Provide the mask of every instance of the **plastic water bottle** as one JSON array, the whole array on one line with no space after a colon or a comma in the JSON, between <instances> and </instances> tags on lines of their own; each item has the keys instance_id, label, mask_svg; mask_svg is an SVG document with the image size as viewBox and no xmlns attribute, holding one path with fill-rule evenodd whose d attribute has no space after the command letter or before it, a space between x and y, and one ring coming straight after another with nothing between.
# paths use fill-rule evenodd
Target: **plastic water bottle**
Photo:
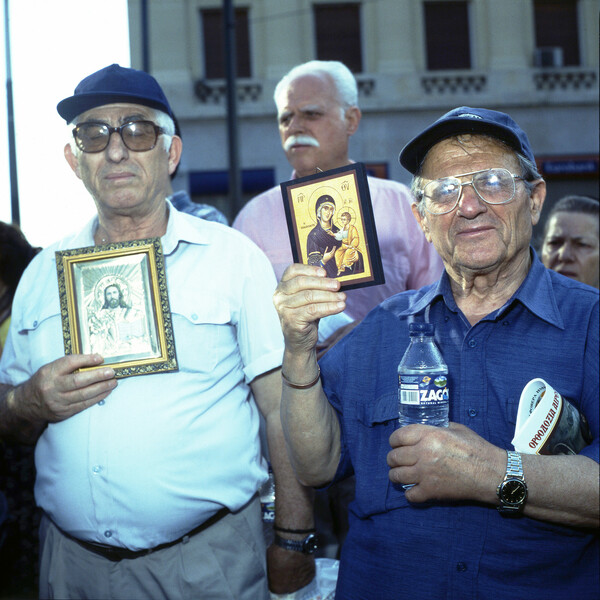
<instances>
[{"instance_id":1,"label":"plastic water bottle","mask_svg":"<svg viewBox=\"0 0 600 600\"><path fill-rule=\"evenodd\" d=\"M273 472L270 464L269 463L268 472L268 479L261 487L259 491L263 524L263 531L266 544L269 546L273 539L273 527L275 519L275 488Z\"/></svg>"},{"instance_id":2,"label":"plastic water bottle","mask_svg":"<svg viewBox=\"0 0 600 600\"><path fill-rule=\"evenodd\" d=\"M447 381L448 368L434 340L434 325L430 323L418 322L409 323L410 343L398 367L399 389L399 425L422 424L447 427L449 416L449 393Z\"/></svg>"}]
</instances>

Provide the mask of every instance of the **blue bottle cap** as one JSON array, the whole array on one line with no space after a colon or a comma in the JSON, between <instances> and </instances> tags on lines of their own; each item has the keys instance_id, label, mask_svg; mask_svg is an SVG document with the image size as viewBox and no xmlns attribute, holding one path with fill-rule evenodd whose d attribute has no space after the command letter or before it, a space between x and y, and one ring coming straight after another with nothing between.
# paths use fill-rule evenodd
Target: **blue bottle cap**
<instances>
[{"instance_id":1,"label":"blue bottle cap","mask_svg":"<svg viewBox=\"0 0 600 600\"><path fill-rule=\"evenodd\" d=\"M433 335L435 330L434 325L435 324L423 322L411 322L409 325L409 335L413 336L424 335Z\"/></svg>"}]
</instances>

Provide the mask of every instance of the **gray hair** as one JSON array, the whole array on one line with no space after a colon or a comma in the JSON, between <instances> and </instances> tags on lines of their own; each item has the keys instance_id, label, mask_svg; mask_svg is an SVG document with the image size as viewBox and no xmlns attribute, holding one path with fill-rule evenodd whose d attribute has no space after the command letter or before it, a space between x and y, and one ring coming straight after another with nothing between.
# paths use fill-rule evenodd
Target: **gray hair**
<instances>
[{"instance_id":1,"label":"gray hair","mask_svg":"<svg viewBox=\"0 0 600 600\"><path fill-rule=\"evenodd\" d=\"M151 108L150 111L149 119L157 124L164 132L158 139L157 145L161 145L167 154L171 146L172 139L175 132L175 125L173 119L166 113L158 109ZM76 144L71 130L79 123L79 117L82 115L78 115L67 125L69 133L69 143L74 154L78 156L81 151L79 149Z\"/></svg>"},{"instance_id":2,"label":"gray hair","mask_svg":"<svg viewBox=\"0 0 600 600\"><path fill-rule=\"evenodd\" d=\"M532 182L543 179L535 163L528 158L497 138L483 134L473 134L478 137L485 138L496 143L515 156L517 160L519 170L528 194L530 196L536 186ZM427 153L413 177L410 188L413 195L417 203L417 207L422 217L426 213L422 200L423 179L422 172ZM450 136L460 142L460 135Z\"/></svg>"},{"instance_id":3,"label":"gray hair","mask_svg":"<svg viewBox=\"0 0 600 600\"><path fill-rule=\"evenodd\" d=\"M324 61L314 60L296 66L289 71L278 83L275 89L273 96L276 106L279 106L279 99L289 85L296 79L302 76L309 75L326 75L331 78L335 86L339 103L345 109L352 107L358 107L358 88L356 80L354 76L347 66L338 61Z\"/></svg>"}]
</instances>

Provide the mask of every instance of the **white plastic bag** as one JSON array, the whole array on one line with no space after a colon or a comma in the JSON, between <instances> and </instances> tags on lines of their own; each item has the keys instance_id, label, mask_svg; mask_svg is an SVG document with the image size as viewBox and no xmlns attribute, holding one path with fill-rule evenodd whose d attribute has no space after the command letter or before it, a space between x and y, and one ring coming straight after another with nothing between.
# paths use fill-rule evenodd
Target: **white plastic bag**
<instances>
[{"instance_id":1,"label":"white plastic bag","mask_svg":"<svg viewBox=\"0 0 600 600\"><path fill-rule=\"evenodd\" d=\"M320 558L315 560L316 566L316 575L312 582L303 588L292 593L288 594L278 594L270 593L271 600L334 600L339 565L339 561L332 559L324 558Z\"/></svg>"}]
</instances>

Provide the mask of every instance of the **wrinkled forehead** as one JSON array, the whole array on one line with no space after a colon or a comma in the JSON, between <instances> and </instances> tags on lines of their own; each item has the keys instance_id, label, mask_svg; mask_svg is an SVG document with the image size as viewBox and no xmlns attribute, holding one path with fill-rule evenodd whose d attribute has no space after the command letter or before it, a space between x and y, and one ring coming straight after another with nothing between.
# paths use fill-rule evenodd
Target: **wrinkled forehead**
<instances>
[{"instance_id":1,"label":"wrinkled forehead","mask_svg":"<svg viewBox=\"0 0 600 600\"><path fill-rule=\"evenodd\" d=\"M280 90L275 100L277 108L278 114L288 111L297 110L313 110L340 104L337 94L337 90L333 81L329 75L325 73L314 73L300 75L288 82L287 85Z\"/></svg>"},{"instance_id":2,"label":"wrinkled forehead","mask_svg":"<svg viewBox=\"0 0 600 600\"><path fill-rule=\"evenodd\" d=\"M598 240L600 223L595 215L585 213L568 211L559 211L552 214L549 219L548 226L548 233L565 237L578 238L590 237Z\"/></svg>"},{"instance_id":3,"label":"wrinkled forehead","mask_svg":"<svg viewBox=\"0 0 600 600\"><path fill-rule=\"evenodd\" d=\"M147 119L152 120L155 116L155 111L151 108L140 104L122 103L108 104L93 108L77 116L74 122L79 123L90 121L99 121L115 125L121 124L131 120Z\"/></svg>"},{"instance_id":4,"label":"wrinkled forehead","mask_svg":"<svg viewBox=\"0 0 600 600\"><path fill-rule=\"evenodd\" d=\"M425 157L422 167L422 176L433 179L495 167L508 168L511 172L518 168L519 164L515 151L503 142L490 136L484 135L462 134L446 138L432 146Z\"/></svg>"}]
</instances>

